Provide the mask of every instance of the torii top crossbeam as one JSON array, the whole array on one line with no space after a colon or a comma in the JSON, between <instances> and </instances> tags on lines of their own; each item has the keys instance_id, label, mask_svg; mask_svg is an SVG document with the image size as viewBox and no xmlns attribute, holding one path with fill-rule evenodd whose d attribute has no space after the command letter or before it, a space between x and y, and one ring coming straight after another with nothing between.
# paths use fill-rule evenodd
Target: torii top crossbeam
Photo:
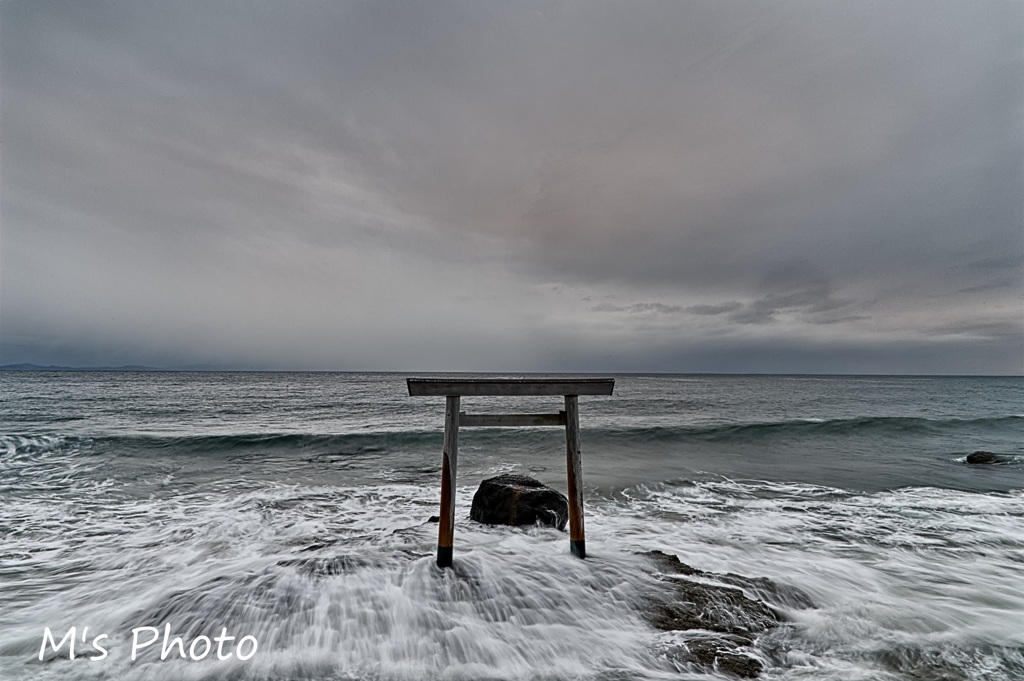
<instances>
[{"instance_id":1,"label":"torii top crossbeam","mask_svg":"<svg viewBox=\"0 0 1024 681\"><path fill-rule=\"evenodd\" d=\"M582 378L564 379L554 378L532 379L509 378L450 379L432 378L408 378L407 382L410 396L525 396L612 395L615 379L607 378Z\"/></svg>"},{"instance_id":2,"label":"torii top crossbeam","mask_svg":"<svg viewBox=\"0 0 1024 681\"><path fill-rule=\"evenodd\" d=\"M572 553L580 558L585 558L585 536L583 516L582 475L578 405L578 395L611 395L614 387L614 378L540 378L536 379L514 378L475 378L471 379L409 378L407 382L410 396L444 396L446 400L444 444L442 464L441 496L437 564L442 567L451 566L453 559L454 518L458 431L460 426L516 427L564 425L566 430L568 498L569 502L570 545ZM461 396L556 396L564 396L565 410L556 414L492 414L468 415L459 411Z\"/></svg>"}]
</instances>

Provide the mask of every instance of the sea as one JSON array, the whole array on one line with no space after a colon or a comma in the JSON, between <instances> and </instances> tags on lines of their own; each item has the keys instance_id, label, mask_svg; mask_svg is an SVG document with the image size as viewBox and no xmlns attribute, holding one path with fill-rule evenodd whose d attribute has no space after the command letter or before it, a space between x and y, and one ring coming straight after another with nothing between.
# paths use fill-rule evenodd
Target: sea
<instances>
[{"instance_id":1,"label":"sea","mask_svg":"<svg viewBox=\"0 0 1024 681\"><path fill-rule=\"evenodd\" d=\"M565 433L561 428L465 428L460 430L453 568L435 565L444 398L408 396L406 377L440 374L0 371L0 679L237 680L637 680L731 678L671 652L709 633L660 631L650 624L650 593L664 583L645 553L658 550L706 572L767 579L807 596L797 600L760 595L784 622L759 636L743 651L763 663L762 680L959 681L1024 679L1024 377L616 375L613 396L579 397L587 552L585 561L571 555L567 533L553 528L486 526L468 518L479 481L504 472L524 473L566 491ZM466 413L552 412L564 408L561 397L478 398L462 398ZM981 449L999 454L999 464L968 465L966 455Z\"/></svg>"}]
</instances>

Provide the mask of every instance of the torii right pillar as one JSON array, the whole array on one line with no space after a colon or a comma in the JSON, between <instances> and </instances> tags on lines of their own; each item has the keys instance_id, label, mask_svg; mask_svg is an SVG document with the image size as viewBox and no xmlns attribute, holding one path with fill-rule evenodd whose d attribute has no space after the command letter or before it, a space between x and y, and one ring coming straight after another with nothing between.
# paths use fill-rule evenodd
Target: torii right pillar
<instances>
[{"instance_id":1,"label":"torii right pillar","mask_svg":"<svg viewBox=\"0 0 1024 681\"><path fill-rule=\"evenodd\" d=\"M567 460L567 492L569 509L570 547L572 554L581 559L586 558L584 517L583 508L583 491L578 400L578 395L565 395L566 440Z\"/></svg>"}]
</instances>

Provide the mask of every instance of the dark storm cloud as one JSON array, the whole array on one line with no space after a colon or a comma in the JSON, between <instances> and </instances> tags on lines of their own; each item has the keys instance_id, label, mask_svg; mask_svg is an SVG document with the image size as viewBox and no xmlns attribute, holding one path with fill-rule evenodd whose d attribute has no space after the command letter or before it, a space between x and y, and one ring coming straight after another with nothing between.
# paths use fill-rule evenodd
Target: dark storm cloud
<instances>
[{"instance_id":1,"label":"dark storm cloud","mask_svg":"<svg viewBox=\"0 0 1024 681\"><path fill-rule=\"evenodd\" d=\"M1024 7L1010 2L855 2L435 3L59 2L36 0L0 3L1 258L0 361L35 361L82 351L100 362L138 361L344 368L558 368L571 347L600 369L630 368L655 357L669 370L718 366L714 348L760 352L781 370L802 370L800 347L868 371L887 346L919 342L969 356L963 364L1003 373L1024 370L1024 344L1014 347L1012 330L1024 328L1024 129Z\"/></svg>"}]
</instances>

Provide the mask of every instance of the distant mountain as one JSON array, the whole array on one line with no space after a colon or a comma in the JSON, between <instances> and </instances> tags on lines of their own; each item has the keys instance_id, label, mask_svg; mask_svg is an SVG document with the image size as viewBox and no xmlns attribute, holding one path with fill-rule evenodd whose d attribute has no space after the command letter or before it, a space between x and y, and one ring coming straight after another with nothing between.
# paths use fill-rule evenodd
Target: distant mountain
<instances>
[{"instance_id":1,"label":"distant mountain","mask_svg":"<svg viewBox=\"0 0 1024 681\"><path fill-rule=\"evenodd\" d=\"M113 372L120 371L124 372L131 371L144 371L151 372L166 371L165 369L154 367L139 365L129 365L114 367L76 367L52 365L44 366L27 363L0 365L0 371L100 371Z\"/></svg>"}]
</instances>

